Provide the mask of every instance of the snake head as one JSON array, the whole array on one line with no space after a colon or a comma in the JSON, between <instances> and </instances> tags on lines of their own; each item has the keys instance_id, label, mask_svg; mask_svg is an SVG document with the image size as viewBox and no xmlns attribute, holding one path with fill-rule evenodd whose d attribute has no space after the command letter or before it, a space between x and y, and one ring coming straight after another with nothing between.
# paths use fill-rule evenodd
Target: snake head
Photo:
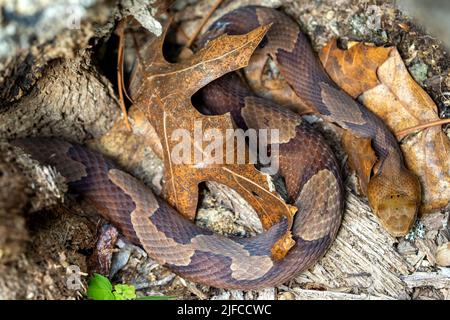
<instances>
[{"instance_id":1,"label":"snake head","mask_svg":"<svg viewBox=\"0 0 450 320\"><path fill-rule=\"evenodd\" d=\"M383 170L372 177L368 185L368 199L370 204L381 224L392 236L397 237L403 236L407 234L415 221L421 201L421 189L418 177L406 169L402 168L399 173L391 174Z\"/></svg>"}]
</instances>

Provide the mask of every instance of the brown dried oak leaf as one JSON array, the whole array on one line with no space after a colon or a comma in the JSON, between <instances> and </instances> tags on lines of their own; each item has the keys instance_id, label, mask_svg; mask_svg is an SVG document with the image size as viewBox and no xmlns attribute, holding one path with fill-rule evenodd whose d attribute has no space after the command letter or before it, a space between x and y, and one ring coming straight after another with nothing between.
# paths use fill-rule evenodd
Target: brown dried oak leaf
<instances>
[{"instance_id":1,"label":"brown dried oak leaf","mask_svg":"<svg viewBox=\"0 0 450 320\"><path fill-rule=\"evenodd\" d=\"M167 201L183 215L191 220L195 218L198 199L198 184L204 181L215 181L234 189L257 211L264 227L269 228L283 217L287 218L291 227L293 216L297 209L285 203L273 189L270 177L256 169L253 163L236 164L234 160L230 165L225 152L232 152L231 157L236 160L237 154L236 148L224 148L230 138L235 147L235 138L227 135L227 131L235 127L230 115L209 116L201 114L191 103L191 96L208 83L227 73L246 66L253 52L270 26L262 26L245 35L235 36L225 35L209 42L205 48L181 62L169 63L165 60L162 51L164 36L156 38L145 47L144 53L140 55L140 71L135 72L135 80L131 80L130 93L136 107L144 113L154 127L163 147L164 175L164 191ZM283 238L273 247L272 252L275 258L282 258L294 243L288 231ZM222 143L223 154L211 152L208 147L213 143ZM172 159L173 154L178 154L189 161L180 164L180 159ZM189 133L190 139L185 140L179 133ZM186 153L180 152L179 144L183 140L183 151L190 150ZM228 137L221 141L215 141L215 137Z\"/></svg>"},{"instance_id":2,"label":"brown dried oak leaf","mask_svg":"<svg viewBox=\"0 0 450 320\"><path fill-rule=\"evenodd\" d=\"M321 52L321 60L331 78L354 98L358 98L366 107L383 119L392 132L399 132L409 128L439 120L437 107L427 93L413 80L395 47L376 47L360 43L353 44L348 50L342 50L337 47L336 41L332 41ZM421 212L428 212L436 210L448 204L450 200L450 142L448 138L438 125L420 131L404 140L401 145L407 166L419 177L422 185L422 201Z\"/></svg>"}]
</instances>

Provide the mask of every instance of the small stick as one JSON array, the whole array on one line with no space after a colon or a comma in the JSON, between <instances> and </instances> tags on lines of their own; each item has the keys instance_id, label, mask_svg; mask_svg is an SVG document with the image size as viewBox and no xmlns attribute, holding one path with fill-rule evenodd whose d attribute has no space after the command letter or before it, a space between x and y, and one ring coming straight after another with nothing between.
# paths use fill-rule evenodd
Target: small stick
<instances>
[{"instance_id":1,"label":"small stick","mask_svg":"<svg viewBox=\"0 0 450 320\"><path fill-rule=\"evenodd\" d=\"M181 34L186 41L189 42L190 40L189 36L188 36L182 28L180 28L178 29Z\"/></svg>"},{"instance_id":2,"label":"small stick","mask_svg":"<svg viewBox=\"0 0 450 320\"><path fill-rule=\"evenodd\" d=\"M134 32L132 30L131 34L132 36L134 49L136 53L137 61L139 67L142 68L143 59L141 55L139 50L139 46Z\"/></svg>"},{"instance_id":3,"label":"small stick","mask_svg":"<svg viewBox=\"0 0 450 320\"><path fill-rule=\"evenodd\" d=\"M190 48L197 37L200 33L203 28L209 19L216 10L221 4L224 1L222 0L217 0L214 4L209 12L203 19L199 27L195 32L186 45L187 48Z\"/></svg>"},{"instance_id":4,"label":"small stick","mask_svg":"<svg viewBox=\"0 0 450 320\"><path fill-rule=\"evenodd\" d=\"M441 119L439 120L438 120L423 124L411 127L400 131L395 133L396 136L398 140L402 139L407 135L415 131L425 129L431 127L450 123L450 119Z\"/></svg>"},{"instance_id":5,"label":"small stick","mask_svg":"<svg viewBox=\"0 0 450 320\"><path fill-rule=\"evenodd\" d=\"M124 26L127 20L126 18L120 22L116 32L118 33L119 39L118 55L117 68L118 90L119 94L119 103L123 113L125 122L127 129L131 131L132 129L129 121L123 94L124 90L124 80L123 71L124 57L125 35L125 28Z\"/></svg>"}]
</instances>

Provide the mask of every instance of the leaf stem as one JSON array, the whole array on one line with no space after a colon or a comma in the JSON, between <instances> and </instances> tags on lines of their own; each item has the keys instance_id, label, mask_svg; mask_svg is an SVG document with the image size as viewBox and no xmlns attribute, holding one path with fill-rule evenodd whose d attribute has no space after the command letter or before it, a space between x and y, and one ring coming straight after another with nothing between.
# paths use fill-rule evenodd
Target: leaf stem
<instances>
[{"instance_id":1,"label":"leaf stem","mask_svg":"<svg viewBox=\"0 0 450 320\"><path fill-rule=\"evenodd\" d=\"M406 136L417 130L421 130L435 126L437 126L450 123L450 119L441 119L439 120L433 121L426 123L414 126L397 132L395 134L398 140L401 140Z\"/></svg>"},{"instance_id":2,"label":"leaf stem","mask_svg":"<svg viewBox=\"0 0 450 320\"><path fill-rule=\"evenodd\" d=\"M212 7L208 13L203 19L200 25L196 30L189 40L186 45L187 48L190 48L202 30L205 25L212 15L217 9L221 4L224 1L222 0L217 0Z\"/></svg>"}]
</instances>

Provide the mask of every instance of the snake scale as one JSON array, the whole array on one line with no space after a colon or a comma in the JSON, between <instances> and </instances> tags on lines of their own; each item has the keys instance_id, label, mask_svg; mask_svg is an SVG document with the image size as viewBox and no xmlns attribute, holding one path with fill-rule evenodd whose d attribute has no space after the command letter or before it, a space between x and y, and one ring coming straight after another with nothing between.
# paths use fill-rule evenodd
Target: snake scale
<instances>
[{"instance_id":1,"label":"snake scale","mask_svg":"<svg viewBox=\"0 0 450 320\"><path fill-rule=\"evenodd\" d=\"M344 193L338 164L334 155L322 136L298 115L254 94L242 79L234 73L226 75L205 87L201 92L201 97L212 113L219 114L230 112L236 124L242 128L280 128L280 174L284 177L289 201L298 208L291 231L295 244L282 260L271 259L271 247L286 231L288 224L285 217L265 232L250 238L225 237L200 227L180 215L162 199L156 196L141 182L118 167L100 154L75 144L55 139L31 138L15 140L14 144L22 148L35 159L56 168L67 180L70 190L85 197L132 242L143 247L150 256L184 278L211 286L224 288L251 289L273 286L287 281L313 265L326 251L335 239L342 218ZM380 120L338 88L327 76L298 25L284 13L270 8L250 6L238 9L222 17L212 25L202 38L203 43L222 34L244 34L261 25L272 24L260 46L275 63L286 80L303 102L325 118L361 137L370 137L380 163L369 184L369 201L384 226L389 226L394 235L405 233L415 218L418 202L418 180L405 168L399 147L394 137Z\"/></svg>"}]
</instances>

